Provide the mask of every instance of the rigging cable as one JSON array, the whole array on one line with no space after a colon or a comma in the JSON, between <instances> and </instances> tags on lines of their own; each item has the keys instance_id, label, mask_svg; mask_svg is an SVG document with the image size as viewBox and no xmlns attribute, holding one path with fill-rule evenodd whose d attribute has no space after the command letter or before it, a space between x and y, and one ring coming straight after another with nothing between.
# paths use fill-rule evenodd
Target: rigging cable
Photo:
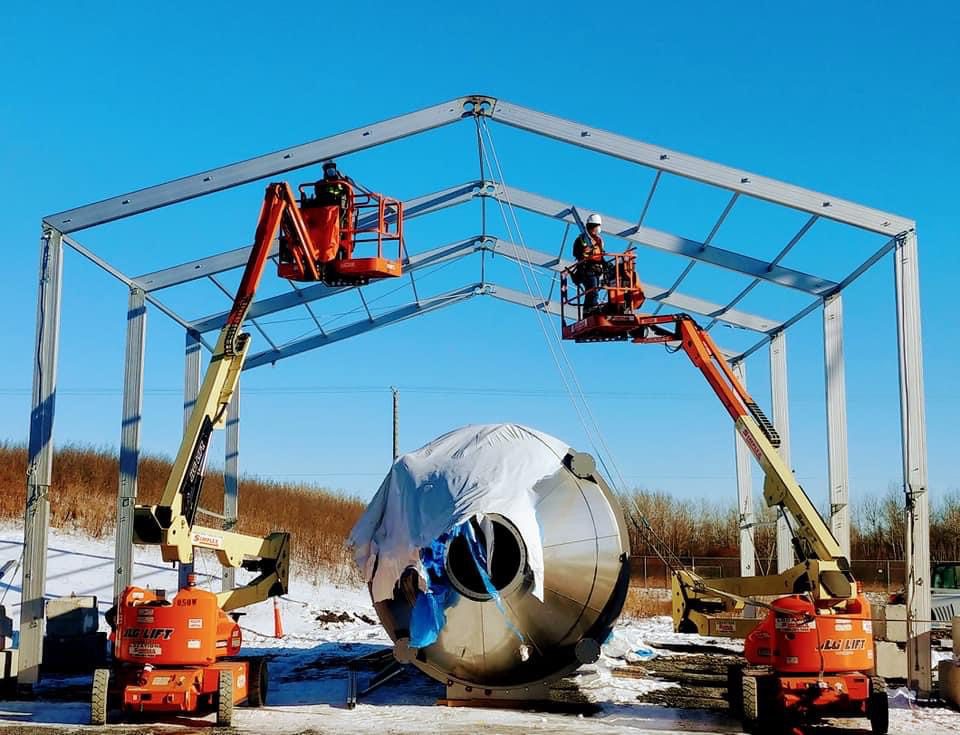
<instances>
[{"instance_id":1,"label":"rigging cable","mask_svg":"<svg viewBox=\"0 0 960 735\"><path fill-rule=\"evenodd\" d=\"M626 491L626 482L585 395L574 366L564 348L563 341L555 326L546 324L542 308L548 301L544 296L533 265L528 256L528 251L514 207L510 199L503 172L492 135L484 119L482 127L490 147L490 153L483 145L483 152L492 160L491 173L495 168L504 200L497 199L506 230L514 246L515 257L529 295L534 300L538 299L541 306L533 308L559 373L587 437L608 477L614 478L604 457L608 459L615 473L620 492ZM682 563L674 552L653 529L648 520L640 513L640 519L651 546L659 556L670 556L682 568ZM506 213L508 207L514 224L512 228ZM536 296L530 284L532 279L537 291ZM635 522L637 530L641 532L641 525ZM592 429L585 418L589 417ZM527 268L532 278L527 278ZM515 228L516 240L512 237ZM674 572L674 565L669 565Z\"/></svg>"}]
</instances>

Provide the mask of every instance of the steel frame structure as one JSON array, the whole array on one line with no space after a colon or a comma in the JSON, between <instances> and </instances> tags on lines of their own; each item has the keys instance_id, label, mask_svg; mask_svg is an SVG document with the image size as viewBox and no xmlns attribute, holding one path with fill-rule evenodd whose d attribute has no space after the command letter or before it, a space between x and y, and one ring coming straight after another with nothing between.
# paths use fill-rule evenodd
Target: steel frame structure
<instances>
[{"instance_id":1,"label":"steel frame structure","mask_svg":"<svg viewBox=\"0 0 960 735\"><path fill-rule=\"evenodd\" d=\"M42 644L46 564L64 245L82 254L129 288L120 469L117 510L115 591L130 582L132 511L136 496L147 310L152 307L183 327L186 334L184 408L187 415L197 392L202 348L211 349L204 335L223 326L225 312L187 319L165 305L156 292L207 277L223 290L215 275L243 266L251 248L241 247L131 278L75 239L77 232L467 120L498 123L643 166L656 172L637 221L604 214L606 232L629 243L687 258L686 268L668 287L644 284L650 301L709 319L709 328L720 321L757 334L757 342L743 352L724 351L734 370L745 380L745 359L768 345L774 422L783 440L782 451L789 458L786 332L790 326L821 307L823 311L831 528L844 548L849 549L847 445L842 290L891 253L894 264L904 483L909 532L910 682L922 693L930 692L928 498L926 492L926 449L916 230L913 220L536 111L485 95L470 95L308 143L43 217L42 224L34 380L30 429L21 625L20 683L28 686L38 680ZM357 288L366 316L331 331L322 326L310 304L350 289L316 284L257 300L250 307L249 323L265 337L268 347L247 359L248 370L483 295L555 315L561 310L552 293L543 299L489 282L483 269L484 254L493 253L554 275L570 263L561 257L486 235L485 220L482 233L408 256L404 265L415 299L374 317L361 290ZM886 237L884 245L840 282L782 266L783 259L821 218ZM643 221L664 176L682 177L726 190L730 199L702 243L645 226ZM801 228L770 261L711 244L738 200L751 197L810 215ZM403 206L408 220L476 200L507 204L577 227L583 226L577 206L485 179L481 160L481 178L408 200ZM737 310L738 304L761 282L810 295L809 304L783 322ZM429 297L418 292L415 275L422 268L481 253L480 279ZM752 278L748 286L721 305L680 290L695 265L723 268ZM749 460L741 441L735 441L743 574L754 574L753 514ZM240 395L231 405L226 440L224 525L237 521ZM295 307L309 312L318 333L281 346L272 341L256 319ZM781 519L777 558L781 569L794 563Z\"/></svg>"}]
</instances>

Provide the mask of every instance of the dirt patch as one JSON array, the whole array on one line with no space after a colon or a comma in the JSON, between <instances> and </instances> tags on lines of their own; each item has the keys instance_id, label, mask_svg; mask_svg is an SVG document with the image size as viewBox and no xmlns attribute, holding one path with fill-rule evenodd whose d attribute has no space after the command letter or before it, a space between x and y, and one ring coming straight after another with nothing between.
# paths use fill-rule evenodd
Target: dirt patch
<instances>
[{"instance_id":1,"label":"dirt patch","mask_svg":"<svg viewBox=\"0 0 960 735\"><path fill-rule=\"evenodd\" d=\"M729 710L727 684L729 666L742 663L742 658L737 655L702 654L663 657L637 664L631 664L614 672L615 676L627 678L650 678L677 683L676 687L646 693L637 698L641 702L681 709L705 709L723 711Z\"/></svg>"}]
</instances>

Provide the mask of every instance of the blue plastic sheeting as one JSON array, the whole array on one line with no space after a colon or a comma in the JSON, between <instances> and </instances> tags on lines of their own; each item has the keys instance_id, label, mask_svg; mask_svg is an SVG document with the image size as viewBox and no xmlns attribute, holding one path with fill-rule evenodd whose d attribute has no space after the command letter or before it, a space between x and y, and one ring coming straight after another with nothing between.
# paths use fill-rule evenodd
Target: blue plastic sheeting
<instances>
[{"instance_id":1,"label":"blue plastic sheeting","mask_svg":"<svg viewBox=\"0 0 960 735\"><path fill-rule=\"evenodd\" d=\"M434 644L446 622L446 609L456 602L459 595L451 586L445 572L445 554L449 542L458 536L463 535L487 593L495 603L510 629L523 644L525 638L509 618L500 593L494 586L488 573L486 551L477 538L471 523L467 521L443 534L420 552L420 559L427 581L426 590L421 590L416 600L411 614L410 633L410 647L421 648Z\"/></svg>"},{"instance_id":2,"label":"blue plastic sheeting","mask_svg":"<svg viewBox=\"0 0 960 735\"><path fill-rule=\"evenodd\" d=\"M418 595L411 614L410 635L410 647L415 648L422 648L430 645L436 641L446 621L446 610L456 599L458 595L451 587L444 570L444 559L447 542L454 534L448 533L442 535L427 547L420 550L421 561L427 580L427 589Z\"/></svg>"}]
</instances>

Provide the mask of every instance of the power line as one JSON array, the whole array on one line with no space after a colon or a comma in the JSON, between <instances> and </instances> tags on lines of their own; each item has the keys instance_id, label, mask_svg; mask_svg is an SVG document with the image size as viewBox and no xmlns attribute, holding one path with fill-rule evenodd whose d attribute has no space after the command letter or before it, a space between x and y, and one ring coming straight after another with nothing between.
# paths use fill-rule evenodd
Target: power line
<instances>
[{"instance_id":1,"label":"power line","mask_svg":"<svg viewBox=\"0 0 960 735\"><path fill-rule=\"evenodd\" d=\"M406 393L429 395L474 395L514 397L543 397L547 398L562 397L567 394L562 390L546 388L512 388L477 386L448 386L438 385L404 386L398 386ZM285 394L298 395L321 394L329 395L382 394L392 390L389 386L360 385L354 386L300 386L254 387L245 388L245 395L270 395ZM687 401L701 400L700 396L694 395L655 393L642 393L622 391L591 391L583 394L591 397L617 399ZM59 395L93 396L122 395L122 388L92 387L88 388L58 389ZM144 395L180 395L183 388L145 388ZM0 395L30 395L30 388L0 388Z\"/></svg>"}]
</instances>

